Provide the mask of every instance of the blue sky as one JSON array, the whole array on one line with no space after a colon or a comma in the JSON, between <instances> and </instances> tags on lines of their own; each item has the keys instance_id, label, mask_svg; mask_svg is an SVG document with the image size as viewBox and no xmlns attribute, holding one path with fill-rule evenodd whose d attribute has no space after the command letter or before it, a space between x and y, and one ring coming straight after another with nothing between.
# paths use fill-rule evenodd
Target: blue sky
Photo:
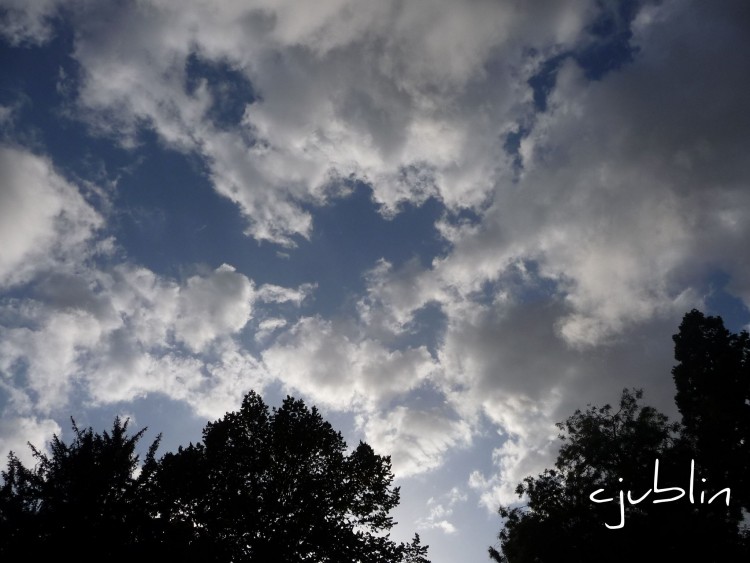
<instances>
[{"instance_id":1,"label":"blue sky","mask_svg":"<svg viewBox=\"0 0 750 563\"><path fill-rule=\"evenodd\" d=\"M28 460L27 440L41 446L56 431L66 437L69 417L103 429L117 413L164 435L163 451L199 438L204 423L238 407L244 393L253 388L274 405L287 393L317 405L352 444L361 438L391 457L402 491L396 538L420 532L434 562L483 561L500 525L496 504L513 501L515 484L552 463L558 446L554 424L588 403L616 402L622 387L644 387L646 400L673 415L672 338L683 314L693 308L723 316L733 331L748 327L750 295L749 97L750 12L746 2L537 0L532 2L420 0L230 1L0 0L0 456L13 449Z\"/></svg>"}]
</instances>

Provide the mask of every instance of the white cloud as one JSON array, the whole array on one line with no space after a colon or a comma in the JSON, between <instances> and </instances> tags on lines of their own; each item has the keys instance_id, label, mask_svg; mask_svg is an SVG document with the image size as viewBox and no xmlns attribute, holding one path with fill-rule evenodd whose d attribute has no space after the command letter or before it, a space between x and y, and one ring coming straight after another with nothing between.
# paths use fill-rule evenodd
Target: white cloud
<instances>
[{"instance_id":1,"label":"white cloud","mask_svg":"<svg viewBox=\"0 0 750 563\"><path fill-rule=\"evenodd\" d=\"M97 404L106 404L128 401L151 394L162 394L176 401L181 401L190 406L195 414L206 419L215 419L236 408L242 396L252 389L261 392L270 380L266 371L253 356L231 341L222 344L216 359L208 360L199 356L181 355L177 352L160 354L136 349L129 350L130 355L127 366L106 347L104 360L80 367L86 371L86 391L90 400Z\"/></svg>"},{"instance_id":2,"label":"white cloud","mask_svg":"<svg viewBox=\"0 0 750 563\"><path fill-rule=\"evenodd\" d=\"M495 42L497 57L518 72L503 88L504 66L485 76L473 61L487 59L482 28L466 50L452 49L450 56L467 64L433 65L438 48L423 57L387 57L413 42L412 54L430 43L430 31L403 37L400 29L414 31L431 19L438 34L445 22L429 12L411 27L407 9L375 65L360 72L359 84L374 84L366 93L348 87L350 58L327 47L314 50L315 56L293 52L280 72L261 66L260 83L268 99L249 108L245 121L285 157L329 163L329 168L300 168L323 184L328 170L349 171L373 183L375 199L391 212L403 201L437 192L449 206L476 205L493 196L476 225L442 227L454 245L449 255L424 268L415 261L396 269L383 260L369 274L367 295L359 302L359 318L370 332L402 332L416 310L434 301L449 318L439 351L440 367L432 376L466 422L483 413L510 438L496 456L504 497L526 472L551 460L555 431L553 424L586 400L612 400L612 388L639 382L654 384L661 399L668 394L668 337L681 313L700 302L707 274L717 266L731 275L730 290L747 300L749 276L741 240L747 240L747 160L738 148L745 146L750 128L736 116L749 114L741 85L743 40L731 16L702 6L703 19L690 16L695 6L668 2L636 20L634 40L641 49L632 63L592 83L571 59L562 66L545 112L526 122L531 132L521 141L522 170L516 182L499 140L529 111L526 60L512 57L512 43ZM341 408L362 403L361 376L337 377L335 366L366 364L373 353L323 320L301 322L264 356L276 374L321 401ZM419 412L404 407L379 421L363 422L369 438L396 452L407 474L437 465L450 440L414 458L404 444L414 439L401 421ZM575 42L588 13L583 7L568 23L562 15L522 30L548 34L556 28L564 41ZM613 371L606 360L644 353L637 346L654 346L653 366L632 359ZM641 333L666 342L645 345ZM414 167L409 180L398 180L410 164ZM646 374L663 378L655 385ZM622 341L635 338L633 349Z\"/></svg>"},{"instance_id":3,"label":"white cloud","mask_svg":"<svg viewBox=\"0 0 750 563\"><path fill-rule=\"evenodd\" d=\"M288 288L272 284L265 284L258 289L257 294L257 298L263 302L276 303L291 303L299 307L306 298L310 296L317 286L314 284L307 283L295 288Z\"/></svg>"},{"instance_id":4,"label":"white cloud","mask_svg":"<svg viewBox=\"0 0 750 563\"><path fill-rule=\"evenodd\" d=\"M378 341L365 337L354 336L346 327L335 325L318 317L307 317L302 319L284 333L278 336L274 343L262 353L263 361L273 375L289 387L303 393L314 401L340 410L357 409L371 409L396 396L405 393L419 385L436 369L436 364L425 347L389 351Z\"/></svg>"},{"instance_id":5,"label":"white cloud","mask_svg":"<svg viewBox=\"0 0 750 563\"><path fill-rule=\"evenodd\" d=\"M516 492L517 485L530 475L535 477L545 469L551 467L554 462L555 452L551 446L556 447L560 444L547 442L541 447L535 440L524 440L515 438L505 441L502 446L493 450L494 473L488 477L479 471L473 471L470 475L468 482L469 486L480 494L480 502L489 512L495 512L500 504L508 505L519 502L519 498Z\"/></svg>"},{"instance_id":6,"label":"white cloud","mask_svg":"<svg viewBox=\"0 0 750 563\"><path fill-rule=\"evenodd\" d=\"M735 77L742 74L741 45L747 44L728 11L665 2L659 10L668 22L652 17L638 23L635 41L641 49L632 65L591 83L571 60L561 70L547 110L522 144L524 170L517 187L498 186L495 201L479 229L458 240L453 254L441 267L447 280L464 280L468 272L477 272L493 280L519 260L535 260L539 275L553 282L572 310L558 322L562 336L573 345L590 346L620 335L628 326L686 309L696 300L708 271L719 266L735 280L737 295L742 297L748 274L739 240L748 234L747 160L737 149L750 137L750 127L735 118L748 110L748 101L739 95ZM704 14L696 19L693 8ZM710 43L709 52L699 47ZM714 61L723 61L719 70Z\"/></svg>"},{"instance_id":7,"label":"white cloud","mask_svg":"<svg viewBox=\"0 0 750 563\"><path fill-rule=\"evenodd\" d=\"M544 52L573 45L592 13L590 2L581 0L524 2L475 1L469 9L454 2L373 2L338 0L317 3L313 11L297 2L223 2L220 6L197 0L190 2L145 2L135 5L104 2L79 2L68 7L77 31L74 56L83 69L78 101L81 118L127 145L137 142L135 131L142 126L152 127L169 146L205 156L216 190L236 203L247 217L251 236L291 246L296 236L309 237L312 227L311 217L300 204L327 200L329 184L352 176L372 184L376 201L390 214L406 201L418 203L435 194L452 207L479 205L488 198L506 157L498 136L514 128L519 112L527 112L529 97L523 75L529 44ZM193 53L210 62L225 64L248 77L260 98L246 107L243 123L229 129L218 126L210 115L215 96L205 82L186 92L186 61ZM28 8L27 20L42 21Z\"/></svg>"},{"instance_id":8,"label":"white cloud","mask_svg":"<svg viewBox=\"0 0 750 563\"><path fill-rule=\"evenodd\" d=\"M421 529L440 529L444 534L449 535L455 534L457 530L456 526L449 520L453 515L453 506L459 502L465 502L467 498L466 494L461 492L457 487L453 487L439 502L434 498L428 499L427 504L429 511L427 516L417 520L417 526Z\"/></svg>"},{"instance_id":9,"label":"white cloud","mask_svg":"<svg viewBox=\"0 0 750 563\"><path fill-rule=\"evenodd\" d=\"M252 282L245 276L236 272L232 266L224 264L207 277L194 276L187 280L185 287L180 291L178 311L175 321L175 333L178 339L183 341L195 351L203 350L210 342L221 336L234 334L243 328L251 316L254 291Z\"/></svg>"},{"instance_id":10,"label":"white cloud","mask_svg":"<svg viewBox=\"0 0 750 563\"><path fill-rule=\"evenodd\" d=\"M235 342L224 343L223 349L217 352L217 359L206 363L205 370L209 378L202 387L190 389L186 400L193 408L198 415L210 419L216 419L222 416L227 412L238 408L242 398L248 391L253 390L259 393L272 381L272 376L261 362Z\"/></svg>"},{"instance_id":11,"label":"white cloud","mask_svg":"<svg viewBox=\"0 0 750 563\"><path fill-rule=\"evenodd\" d=\"M162 393L174 399L187 402L200 414L220 414L250 388L262 389L268 378L263 366L235 341L251 316L254 297L252 281L225 264L212 272L191 277L182 284L163 278L144 268L122 265L109 272L89 270L76 277L59 275L51 280L39 280L35 297L0 302L0 372L9 382L5 384L16 395L10 409L20 412L33 408L37 412L46 413L65 407L74 389L96 404L126 401L152 393Z\"/></svg>"},{"instance_id":12,"label":"white cloud","mask_svg":"<svg viewBox=\"0 0 750 563\"><path fill-rule=\"evenodd\" d=\"M472 430L469 424L444 407L436 407L428 409L400 405L385 413L359 415L357 419L358 427L364 431L367 441L376 451L388 451L392 459L394 474L401 478L427 472L441 466L447 453L469 445L471 441Z\"/></svg>"},{"instance_id":13,"label":"white cloud","mask_svg":"<svg viewBox=\"0 0 750 563\"><path fill-rule=\"evenodd\" d=\"M263 342L267 340L270 335L271 335L279 329L282 328L288 324L286 320L282 318L269 318L261 321L258 326L258 330L255 336L256 341Z\"/></svg>"},{"instance_id":14,"label":"white cloud","mask_svg":"<svg viewBox=\"0 0 750 563\"><path fill-rule=\"evenodd\" d=\"M441 520L437 521L431 521L429 526L427 528L431 527L432 528L437 528L441 530L446 534L449 535L453 534L457 531L455 526L447 520ZM433 513L431 512L430 516L433 516Z\"/></svg>"},{"instance_id":15,"label":"white cloud","mask_svg":"<svg viewBox=\"0 0 750 563\"><path fill-rule=\"evenodd\" d=\"M33 467L36 461L28 444L30 443L43 452L44 446L51 439L53 434L59 434L61 429L57 423L50 419L40 419L33 417L1 417L0 422L0 456L5 464L5 458L12 451L26 467Z\"/></svg>"},{"instance_id":16,"label":"white cloud","mask_svg":"<svg viewBox=\"0 0 750 563\"><path fill-rule=\"evenodd\" d=\"M27 281L41 270L49 269L74 271L92 250L87 245L98 228L102 227L103 219L84 199L78 189L58 174L48 159L33 154L23 149L3 145L0 149L0 238L3 242L3 249L0 253L0 287L5 287Z\"/></svg>"},{"instance_id":17,"label":"white cloud","mask_svg":"<svg viewBox=\"0 0 750 563\"><path fill-rule=\"evenodd\" d=\"M193 352L201 352L218 339L231 336L242 330L252 316L253 304L256 299L253 282L230 265L224 264L208 274L191 276L181 285L171 280L160 277L147 269L125 265L118 267L109 274L102 274L99 281L126 324L129 332L140 344L148 347L167 346L173 340L186 344Z\"/></svg>"}]
</instances>

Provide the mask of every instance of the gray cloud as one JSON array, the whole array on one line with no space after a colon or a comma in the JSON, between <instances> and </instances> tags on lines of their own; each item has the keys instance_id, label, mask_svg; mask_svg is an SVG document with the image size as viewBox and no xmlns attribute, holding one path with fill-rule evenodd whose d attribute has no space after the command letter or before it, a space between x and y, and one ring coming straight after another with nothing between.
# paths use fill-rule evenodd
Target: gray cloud
<instances>
[{"instance_id":1,"label":"gray cloud","mask_svg":"<svg viewBox=\"0 0 750 563\"><path fill-rule=\"evenodd\" d=\"M467 421L483 412L508 437L495 453L497 476L486 481L479 473L472 480L488 504L513 501L512 487L525 475L549 464L556 445L554 423L588 402L614 401L620 388L636 384L652 390L650 401L671 412L673 391L669 374L672 335L683 312L700 305L711 290L706 279L719 268L731 278L727 288L747 304L748 266L742 241L748 239L747 159L741 154L750 130L748 101L742 95L748 76L742 56L748 37L740 32L748 13L738 4L724 9L670 2L644 8L634 23L634 42L640 49L631 64L592 83L571 59L561 66L546 112L538 114L520 146L523 167L517 181L509 174L495 185L493 203L478 222L457 226L446 221L440 227L453 246L449 255L426 268L409 266L396 271L382 263L370 275L368 296L362 308L365 316L395 329L406 325L414 311L432 301L440 304L449 321L440 352L440 387Z\"/></svg>"},{"instance_id":2,"label":"gray cloud","mask_svg":"<svg viewBox=\"0 0 750 563\"><path fill-rule=\"evenodd\" d=\"M0 35L13 45L37 45L42 44L50 39L53 33L51 21L61 0L40 0L32 2L27 2L23 0L1 0L0 7L3 11L0 17Z\"/></svg>"}]
</instances>

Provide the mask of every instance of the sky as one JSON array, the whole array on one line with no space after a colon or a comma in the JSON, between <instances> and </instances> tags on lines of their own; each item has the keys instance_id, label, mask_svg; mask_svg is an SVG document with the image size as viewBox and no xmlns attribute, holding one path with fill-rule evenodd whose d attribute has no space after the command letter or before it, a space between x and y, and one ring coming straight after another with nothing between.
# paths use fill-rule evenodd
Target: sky
<instances>
[{"instance_id":1,"label":"sky","mask_svg":"<svg viewBox=\"0 0 750 563\"><path fill-rule=\"evenodd\" d=\"M434 563L484 561L500 527L497 504L514 502L517 482L552 465L559 445L555 424L588 404L616 403L624 386L644 388L644 401L674 416L673 339L683 315L693 308L722 317L734 332L750 323L750 157L750 4L740 0L595 0L318 0L0 0L0 457L12 450L29 462L28 440L40 447L55 434L70 437L70 418L103 431L117 415L130 417L133 429L149 428L145 441L163 432L162 453L199 438L204 424L238 408L245 393L255 389L273 407L289 394L316 406L352 446L363 439L391 460L403 496L392 535L404 541L419 531Z\"/></svg>"}]
</instances>

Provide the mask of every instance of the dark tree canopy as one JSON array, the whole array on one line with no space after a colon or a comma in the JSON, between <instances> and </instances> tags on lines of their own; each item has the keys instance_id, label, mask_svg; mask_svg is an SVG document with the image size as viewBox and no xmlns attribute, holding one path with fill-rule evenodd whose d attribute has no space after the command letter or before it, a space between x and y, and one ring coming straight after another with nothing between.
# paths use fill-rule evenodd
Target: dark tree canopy
<instances>
[{"instance_id":1,"label":"dark tree canopy","mask_svg":"<svg viewBox=\"0 0 750 563\"><path fill-rule=\"evenodd\" d=\"M700 311L694 310L684 316L678 333L673 338L675 345L675 359L679 362L672 371L677 391L675 400L682 417L683 435L691 444L697 460L710 474L713 481L732 482L732 492L741 507L750 512L750 399L750 336L745 330L736 335L725 328L721 317L705 317Z\"/></svg>"},{"instance_id":2,"label":"dark tree canopy","mask_svg":"<svg viewBox=\"0 0 750 563\"><path fill-rule=\"evenodd\" d=\"M75 556L77 560L154 560L292 562L428 563L425 546L421 546L417 534L411 544L396 543L387 535L394 522L388 514L399 503L399 489L393 486L390 458L377 455L365 442L349 453L342 436L323 420L315 407L309 410L303 402L288 397L279 408L270 410L253 391L245 397L241 409L205 426L202 441L156 459L157 440L151 447L142 467L134 450L144 431L128 437L126 423L116 419L112 431L101 435L74 427L75 438L69 446L54 436L49 456L33 448L37 466L29 470L11 453L0 491L0 558L33 546L38 553Z\"/></svg>"},{"instance_id":3,"label":"dark tree canopy","mask_svg":"<svg viewBox=\"0 0 750 563\"><path fill-rule=\"evenodd\" d=\"M693 311L685 315L678 334L674 336L677 365L672 371L677 389L676 402L682 416L682 423L672 423L654 408L639 404L643 392L624 390L617 410L608 405L576 412L559 426L563 442L554 468L536 477L527 477L517 488L517 493L527 501L524 506L501 506L499 512L505 521L498 537L501 550L489 547L491 560L512 563L568 561L750 561L750 544L746 530L742 525L742 507L748 508L748 420L749 348L747 333L733 334L726 330L721 319ZM655 494L654 490L655 459L659 459L658 488L678 487L686 493L672 502L662 501L677 496L678 492ZM723 494L709 505L707 501L725 486L732 490L729 507ZM691 460L694 464L694 503L689 502ZM589 496L602 488L596 499L613 501L596 503ZM706 490L706 502L701 504L700 492ZM620 490L624 494L621 513Z\"/></svg>"},{"instance_id":4,"label":"dark tree canopy","mask_svg":"<svg viewBox=\"0 0 750 563\"><path fill-rule=\"evenodd\" d=\"M33 547L36 556L75 557L84 552L99 553L102 559L123 560L137 552L139 545L145 541L150 528L150 516L141 494L155 464L154 457L158 439L149 450L143 470L137 477L134 472L139 465L135 447L145 430L129 437L127 433L128 423L116 417L111 432L95 433L90 429L80 430L73 421L74 440L68 445L55 436L50 444L51 456L31 446L37 463L33 469L27 468L11 452L6 472L2 472L2 487L0 491L0 558L15 557Z\"/></svg>"}]
</instances>

